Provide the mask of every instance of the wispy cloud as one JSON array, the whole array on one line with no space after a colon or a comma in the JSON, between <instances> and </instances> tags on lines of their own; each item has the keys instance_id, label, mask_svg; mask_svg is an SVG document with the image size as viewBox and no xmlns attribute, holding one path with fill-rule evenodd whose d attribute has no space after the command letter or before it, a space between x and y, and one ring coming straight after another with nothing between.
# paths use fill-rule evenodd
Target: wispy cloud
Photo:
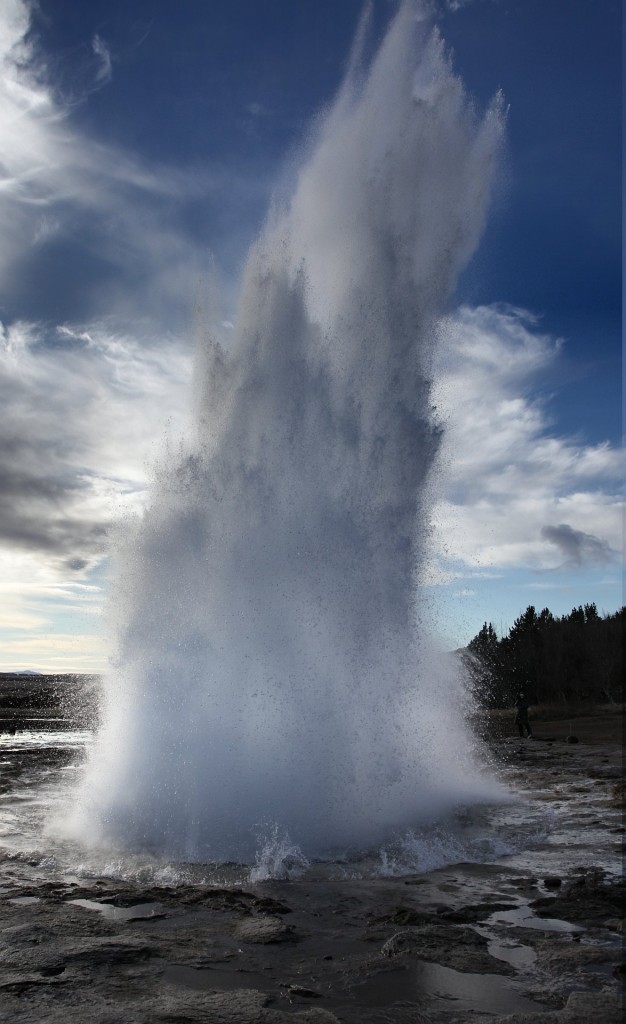
<instances>
[{"instance_id":1,"label":"wispy cloud","mask_svg":"<svg viewBox=\"0 0 626 1024\"><path fill-rule=\"evenodd\" d=\"M157 325L180 328L188 323L196 282L208 269L207 242L190 228L199 217L199 205L225 194L242 197L264 188L252 170L238 174L218 163L181 167L146 160L77 130L71 114L95 88L105 88L112 75L112 57L106 40L97 33L86 48L92 65L77 93L59 90L31 31L28 5L22 0L10 0L0 9L0 273L5 283L0 300L4 317L53 318L60 315L100 316L114 314L118 319L143 318ZM53 274L52 292L46 283L52 265L63 266L63 274Z\"/></svg>"},{"instance_id":2,"label":"wispy cloud","mask_svg":"<svg viewBox=\"0 0 626 1024\"><path fill-rule=\"evenodd\" d=\"M455 13L471 5L481 2L481 0L445 0L445 6L448 11ZM498 0L490 0L490 2L498 2Z\"/></svg>"},{"instance_id":3,"label":"wispy cloud","mask_svg":"<svg viewBox=\"0 0 626 1024\"><path fill-rule=\"evenodd\" d=\"M94 54L98 60L98 66L96 72L95 79L98 85L102 85L108 83L112 75L112 60L110 51L102 37L96 33L92 40L92 49Z\"/></svg>"}]
</instances>

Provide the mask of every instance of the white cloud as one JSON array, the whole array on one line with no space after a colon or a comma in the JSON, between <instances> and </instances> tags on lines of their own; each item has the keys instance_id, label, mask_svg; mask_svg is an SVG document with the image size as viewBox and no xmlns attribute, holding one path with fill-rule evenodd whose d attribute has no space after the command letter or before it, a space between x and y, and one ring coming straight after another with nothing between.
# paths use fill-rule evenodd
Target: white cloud
<instances>
[{"instance_id":1,"label":"white cloud","mask_svg":"<svg viewBox=\"0 0 626 1024\"><path fill-rule=\"evenodd\" d=\"M192 356L188 347L169 337L152 339L152 346L97 323L86 326L66 325L47 334L38 325L16 324L0 331L0 502L0 628L3 666L10 668L29 667L53 670L98 670L105 664L102 638L92 644L93 623L102 610L104 593L99 583L92 583L93 573L109 553L113 523L142 509L154 465L161 456L165 434L177 439L187 427Z\"/></svg>"},{"instance_id":2,"label":"white cloud","mask_svg":"<svg viewBox=\"0 0 626 1024\"><path fill-rule=\"evenodd\" d=\"M5 292L0 300L6 324L0 324L0 588L4 607L3 658L17 657L18 648L7 632L48 627L50 635L63 633L58 617L79 613L93 616L101 606L102 592L84 589L110 547L109 527L121 516L142 508L153 463L161 452L164 433L176 438L186 426L194 340L193 301L209 265L206 242L189 234L190 207L217 193L237 198L264 192L263 175L248 167L241 176L222 166L201 165L186 169L150 162L78 131L73 118L74 109L111 79L113 64L109 42L98 33L85 42L61 93L31 30L29 2L6 0L0 7L0 274ZM67 313L61 323L44 305L50 263L64 268L59 283L67 292ZM80 273L92 258L94 302L89 303ZM65 667L78 664L70 645Z\"/></svg>"},{"instance_id":3,"label":"white cloud","mask_svg":"<svg viewBox=\"0 0 626 1024\"><path fill-rule=\"evenodd\" d=\"M121 513L140 507L151 464L155 461L167 427L175 437L185 430L192 355L173 338L160 339L151 346L107 329L105 324L91 324L88 330L65 325L48 337L34 325L16 324L0 332L0 400L4 413L0 429L0 543L28 554L37 565L46 564L54 578L75 578L102 559L108 548L106 532L110 523Z\"/></svg>"},{"instance_id":4,"label":"white cloud","mask_svg":"<svg viewBox=\"0 0 626 1024\"><path fill-rule=\"evenodd\" d=\"M560 342L537 332L537 321L525 311L508 307L462 308L444 323L434 397L445 431L437 483L439 496L433 511L433 530L436 550L444 571L447 563L470 570L523 568L546 571L615 561L621 546L621 500L622 454L608 443L589 445L574 438L554 436L548 414L549 406L530 397L538 375L547 371L558 357Z\"/></svg>"}]
</instances>

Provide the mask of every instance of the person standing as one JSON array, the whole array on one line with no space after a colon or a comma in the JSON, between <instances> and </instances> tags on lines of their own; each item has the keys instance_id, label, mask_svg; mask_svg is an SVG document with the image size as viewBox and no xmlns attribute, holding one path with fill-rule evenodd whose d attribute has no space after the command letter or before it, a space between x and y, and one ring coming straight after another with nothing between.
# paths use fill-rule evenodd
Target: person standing
<instances>
[{"instance_id":1,"label":"person standing","mask_svg":"<svg viewBox=\"0 0 626 1024\"><path fill-rule=\"evenodd\" d=\"M515 703L516 712L515 721L518 727L520 737L524 738L525 732L528 737L532 738L533 735L529 720L529 703L524 694L520 692Z\"/></svg>"}]
</instances>

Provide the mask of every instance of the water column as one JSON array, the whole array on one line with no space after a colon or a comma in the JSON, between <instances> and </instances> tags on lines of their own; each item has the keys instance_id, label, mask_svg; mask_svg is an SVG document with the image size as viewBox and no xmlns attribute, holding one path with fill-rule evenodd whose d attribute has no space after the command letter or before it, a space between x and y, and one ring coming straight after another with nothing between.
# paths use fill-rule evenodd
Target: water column
<instances>
[{"instance_id":1,"label":"water column","mask_svg":"<svg viewBox=\"0 0 626 1024\"><path fill-rule=\"evenodd\" d=\"M419 572L427 546L428 482L439 438L430 403L431 361L438 319L481 235L503 122L498 101L478 119L421 2L403 3L368 68L356 52L336 101L313 128L291 197L275 204L248 257L236 322L228 347L208 336L197 368L201 393L195 435L156 475L148 510L117 548L112 588L115 611L115 667L109 674L103 722L78 796L82 832L184 859L250 861L266 829L279 827L309 856L375 844L390 832L486 792L459 710L459 679L435 657L420 614Z\"/></svg>"}]
</instances>

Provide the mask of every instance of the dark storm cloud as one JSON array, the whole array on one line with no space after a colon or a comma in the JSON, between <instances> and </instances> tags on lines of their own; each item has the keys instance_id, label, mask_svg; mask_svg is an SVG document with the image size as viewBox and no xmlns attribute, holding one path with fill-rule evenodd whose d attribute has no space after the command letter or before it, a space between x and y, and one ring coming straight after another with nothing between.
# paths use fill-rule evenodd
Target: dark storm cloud
<instances>
[{"instance_id":1,"label":"dark storm cloud","mask_svg":"<svg viewBox=\"0 0 626 1024\"><path fill-rule=\"evenodd\" d=\"M612 551L607 542L593 535L574 529L569 524L560 524L556 526L544 526L541 531L542 537L555 545L562 553L566 559L565 566L587 566L608 564L612 559Z\"/></svg>"}]
</instances>

